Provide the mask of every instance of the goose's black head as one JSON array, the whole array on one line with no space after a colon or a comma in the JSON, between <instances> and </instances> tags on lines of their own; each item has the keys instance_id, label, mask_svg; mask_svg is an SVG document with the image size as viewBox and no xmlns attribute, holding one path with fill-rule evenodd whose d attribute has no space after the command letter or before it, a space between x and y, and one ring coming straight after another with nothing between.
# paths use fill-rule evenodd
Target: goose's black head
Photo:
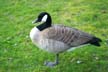
<instances>
[{"instance_id":1,"label":"goose's black head","mask_svg":"<svg viewBox=\"0 0 108 72\"><path fill-rule=\"evenodd\" d=\"M39 14L37 19L32 22L33 23L43 22L41 23L43 24L38 25L37 28L41 31L49 27L51 27L52 19L51 21L51 17L47 12L43 12Z\"/></svg>"}]
</instances>

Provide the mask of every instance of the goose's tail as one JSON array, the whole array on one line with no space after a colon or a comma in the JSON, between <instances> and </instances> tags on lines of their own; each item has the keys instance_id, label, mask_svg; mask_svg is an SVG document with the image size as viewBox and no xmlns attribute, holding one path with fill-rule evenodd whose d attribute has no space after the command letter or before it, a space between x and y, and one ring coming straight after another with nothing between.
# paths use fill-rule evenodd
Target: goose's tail
<instances>
[{"instance_id":1,"label":"goose's tail","mask_svg":"<svg viewBox=\"0 0 108 72\"><path fill-rule=\"evenodd\" d=\"M89 41L90 44L97 46L101 46L100 43L101 41L102 43L102 40L96 37L93 37L92 40Z\"/></svg>"}]
</instances>

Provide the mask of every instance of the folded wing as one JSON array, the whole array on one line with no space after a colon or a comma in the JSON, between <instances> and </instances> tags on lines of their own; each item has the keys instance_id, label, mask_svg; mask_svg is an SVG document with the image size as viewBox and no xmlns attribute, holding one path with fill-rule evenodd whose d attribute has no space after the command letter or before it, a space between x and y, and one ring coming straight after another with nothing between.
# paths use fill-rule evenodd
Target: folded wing
<instances>
[{"instance_id":1,"label":"folded wing","mask_svg":"<svg viewBox=\"0 0 108 72\"><path fill-rule=\"evenodd\" d=\"M42 36L48 39L50 39L62 42L70 46L75 47L73 46L78 46L84 44L91 43L92 45L94 36L91 35L87 33L81 31L74 28L67 27L65 26L55 25L53 26L49 28L48 28L41 33L42 34L44 34ZM92 44L91 42L92 40Z\"/></svg>"}]
</instances>

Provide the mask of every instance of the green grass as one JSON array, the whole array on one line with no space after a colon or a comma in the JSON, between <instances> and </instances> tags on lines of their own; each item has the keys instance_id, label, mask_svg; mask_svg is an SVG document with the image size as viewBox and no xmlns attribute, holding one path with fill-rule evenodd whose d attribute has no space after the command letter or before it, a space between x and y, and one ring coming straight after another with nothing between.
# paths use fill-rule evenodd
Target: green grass
<instances>
[{"instance_id":1,"label":"green grass","mask_svg":"<svg viewBox=\"0 0 108 72\"><path fill-rule=\"evenodd\" d=\"M0 0L0 72L107 72L108 70L108 44L107 40L108 38L108 1L106 0L67 0L69 1L63 0ZM65 52L60 54L60 63L59 65L54 67L55 68L50 68L43 65L45 59L46 60L54 60L54 54L51 54L39 49L35 46L32 43L29 37L29 33L32 27L34 27L31 22L36 18L39 13L45 11L46 11L50 13L53 19L53 23L62 23L67 26L74 27L84 31L92 34L102 39L104 41L100 44L103 46L99 47L96 47L91 45L83 47L79 49L77 49L72 52ZM82 61L78 65L77 61Z\"/></svg>"}]
</instances>

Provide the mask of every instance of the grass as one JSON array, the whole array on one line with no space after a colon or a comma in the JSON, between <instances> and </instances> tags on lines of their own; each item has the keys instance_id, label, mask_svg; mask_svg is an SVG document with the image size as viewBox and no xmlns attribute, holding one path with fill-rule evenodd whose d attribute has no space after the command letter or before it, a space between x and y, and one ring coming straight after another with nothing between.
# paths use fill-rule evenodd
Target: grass
<instances>
[{"instance_id":1,"label":"grass","mask_svg":"<svg viewBox=\"0 0 108 72\"><path fill-rule=\"evenodd\" d=\"M108 40L108 1L106 0L67 0L69 1L63 0L0 0L0 72L107 72L108 70L108 43L107 38ZM55 68L50 68L43 65L44 60L54 60L54 54L51 54L41 50L32 44L30 39L29 37L29 33L32 27L34 27L31 22L36 18L39 13L45 11L46 11L50 13L53 19L53 23L62 23L67 26L74 27L84 31L92 34L102 39L104 41L100 44L103 46L99 47L96 47L91 45L83 47L79 49L77 49L72 52L65 52L60 54L60 63L59 65L54 67ZM79 62L81 63L76 63Z\"/></svg>"}]
</instances>

